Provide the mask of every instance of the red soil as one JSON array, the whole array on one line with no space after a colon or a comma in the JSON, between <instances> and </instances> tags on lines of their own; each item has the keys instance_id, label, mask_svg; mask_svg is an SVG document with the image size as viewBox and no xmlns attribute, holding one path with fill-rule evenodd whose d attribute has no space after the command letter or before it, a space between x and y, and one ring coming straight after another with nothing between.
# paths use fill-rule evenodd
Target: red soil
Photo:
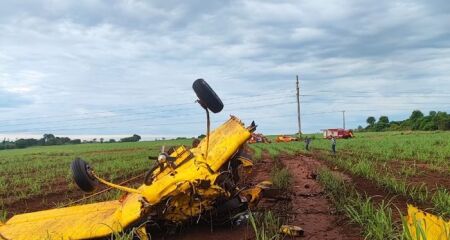
<instances>
[{"instance_id":1,"label":"red soil","mask_svg":"<svg viewBox=\"0 0 450 240\"><path fill-rule=\"evenodd\" d=\"M388 200L392 205L393 220L401 223L401 216L406 214L407 206L408 204L412 204L420 208L425 210L433 206L427 204L417 203L410 199L406 197L391 193L385 189L379 186L374 182L370 180L363 177L354 175L349 172L345 170L340 169L335 165L328 161L321 160L317 160L317 157L315 161L320 162L324 166L332 170L345 180L352 183L356 190L358 192L364 196L370 197L376 203L381 203L383 200L386 204ZM304 157L306 158L313 159L313 157Z\"/></svg>"},{"instance_id":2,"label":"red soil","mask_svg":"<svg viewBox=\"0 0 450 240\"><path fill-rule=\"evenodd\" d=\"M324 166L320 162L312 158L302 156L294 157L281 157L281 162L290 170L293 175L292 192L292 210L288 213L291 217L289 223L303 228L305 232L305 239L362 239L360 235L360 229L347 223L342 216L333 214L335 211L332 205L327 199L324 194L322 186L317 182L316 178L318 169Z\"/></svg>"},{"instance_id":3,"label":"red soil","mask_svg":"<svg viewBox=\"0 0 450 240\"><path fill-rule=\"evenodd\" d=\"M435 187L440 187L450 189L450 175L448 169L442 169L439 171L430 168L429 164L421 163L417 163L413 161L391 161L387 163L387 170L396 176L398 176L402 169L406 166L411 167L415 166L417 173L414 175L406 177L406 182L416 185L420 185L424 183L431 190L437 188Z\"/></svg>"}]
</instances>

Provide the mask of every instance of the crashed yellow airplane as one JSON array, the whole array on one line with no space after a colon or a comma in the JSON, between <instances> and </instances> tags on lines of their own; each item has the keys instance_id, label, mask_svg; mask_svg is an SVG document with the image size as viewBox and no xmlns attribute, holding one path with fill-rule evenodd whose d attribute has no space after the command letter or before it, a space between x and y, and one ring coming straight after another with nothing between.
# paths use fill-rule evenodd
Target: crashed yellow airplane
<instances>
[{"instance_id":1,"label":"crashed yellow airplane","mask_svg":"<svg viewBox=\"0 0 450 240\"><path fill-rule=\"evenodd\" d=\"M208 120L207 135L198 145L190 149L183 146L167 151L162 150L152 167L144 177L144 183L137 189L129 188L111 183L97 176L94 170L82 159L76 159L71 166L75 182L83 191L93 192L100 183L127 193L117 200L49 210L16 215L4 223L0 222L0 240L67 239L110 239L114 234L133 233L140 239L149 239L153 229L175 229L178 225L191 221L197 222L204 217L218 221L230 221L241 213L256 205L266 189L270 188L271 182L263 182L255 186L246 188L238 187L239 173L246 172L253 166L243 151L243 146L257 127L254 123L247 127L238 119L232 116L229 120L210 133L209 128L209 110L215 113L222 111L223 103L204 80L199 79L194 82L193 87L199 99L199 103L206 111ZM410 239L449 239L450 223L430 214L423 212L410 205L405 220ZM282 230L291 231L290 227Z\"/></svg>"},{"instance_id":2,"label":"crashed yellow airplane","mask_svg":"<svg viewBox=\"0 0 450 240\"><path fill-rule=\"evenodd\" d=\"M75 182L83 190L89 192L94 191L99 183L124 191L125 195L117 200L22 214L14 216L4 223L0 223L0 239L17 240L48 239L75 239L110 238L112 234L133 232L142 239L148 238L152 228L161 228L178 225L190 220L198 220L204 216L233 216L255 205L258 201L264 189L270 186L270 182L265 182L249 188L239 188L236 183L239 179L238 172L246 172L252 166L252 162L244 156L242 148L257 126L253 123L246 128L238 118L232 116L229 120L210 133L209 128L209 111L216 113L222 111L223 103L204 80L199 79L194 82L193 87L199 99L199 103L206 111L208 118L208 134L196 147L189 149L182 146L167 152L163 150L159 156L155 158L155 164L147 173L143 184L137 189L130 188L113 184L97 176L94 170L83 159L76 159L71 166Z\"/></svg>"}]
</instances>

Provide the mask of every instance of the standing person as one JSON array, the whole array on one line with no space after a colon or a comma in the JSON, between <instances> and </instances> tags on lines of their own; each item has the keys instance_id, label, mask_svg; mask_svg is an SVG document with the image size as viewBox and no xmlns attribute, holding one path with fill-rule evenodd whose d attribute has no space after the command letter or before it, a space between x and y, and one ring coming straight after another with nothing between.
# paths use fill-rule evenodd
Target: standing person
<instances>
[{"instance_id":1,"label":"standing person","mask_svg":"<svg viewBox=\"0 0 450 240\"><path fill-rule=\"evenodd\" d=\"M312 139L307 136L304 141L305 143L305 148L308 152L309 151L309 147L311 140Z\"/></svg>"},{"instance_id":2,"label":"standing person","mask_svg":"<svg viewBox=\"0 0 450 240\"><path fill-rule=\"evenodd\" d=\"M331 138L332 150L333 154L336 154L336 139L333 135Z\"/></svg>"}]
</instances>

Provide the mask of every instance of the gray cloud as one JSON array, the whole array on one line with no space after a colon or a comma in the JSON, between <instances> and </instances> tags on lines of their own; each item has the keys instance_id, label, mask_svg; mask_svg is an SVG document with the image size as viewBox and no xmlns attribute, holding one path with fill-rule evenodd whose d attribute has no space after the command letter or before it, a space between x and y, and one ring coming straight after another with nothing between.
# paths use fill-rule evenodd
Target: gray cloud
<instances>
[{"instance_id":1,"label":"gray cloud","mask_svg":"<svg viewBox=\"0 0 450 240\"><path fill-rule=\"evenodd\" d=\"M15 104L2 119L9 122L31 115L43 115L66 123L50 123L48 119L31 122L20 120L28 127L18 126L3 127L0 131L41 133L45 130L76 134L122 134L136 132L152 135L194 135L204 130L203 124L194 123L185 128L179 122L202 122L202 112L194 104L177 107L175 103L192 103L195 96L191 90L191 82L198 77L206 78L225 99L240 99L241 103L225 108L225 112L215 118L222 120L229 114L238 114L246 120L259 119L262 132L295 132L295 105L271 105L278 97L280 102L293 102L294 76L299 73L302 80L303 106L305 131L312 132L322 128L340 125L340 113L317 115L308 113L348 110L350 128L363 123L367 115L388 114L401 117L417 107L424 110L448 110L450 82L448 78L450 66L450 32L447 25L450 20L445 1L381 1L375 2L354 0L342 1L192 1L180 3L176 1L56 1L13 1L0 3L0 86L19 99L29 99L31 104ZM185 117L166 116L160 109L172 110L172 115ZM111 124L102 124L106 118L111 120ZM89 116L87 120L69 120ZM266 104L271 107L249 108ZM160 123L175 123L171 127Z\"/></svg>"},{"instance_id":2,"label":"gray cloud","mask_svg":"<svg viewBox=\"0 0 450 240\"><path fill-rule=\"evenodd\" d=\"M26 104L29 104L30 102L29 100L19 95L5 91L1 89L0 90L0 109L11 108L16 108Z\"/></svg>"}]
</instances>

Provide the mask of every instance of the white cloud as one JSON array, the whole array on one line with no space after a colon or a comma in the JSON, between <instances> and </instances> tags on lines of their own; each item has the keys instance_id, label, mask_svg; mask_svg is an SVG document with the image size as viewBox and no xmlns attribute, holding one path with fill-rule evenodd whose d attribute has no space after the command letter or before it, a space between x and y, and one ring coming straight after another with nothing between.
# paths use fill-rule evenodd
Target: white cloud
<instances>
[{"instance_id":1,"label":"white cloud","mask_svg":"<svg viewBox=\"0 0 450 240\"><path fill-rule=\"evenodd\" d=\"M22 120L18 123L29 123L26 129L22 126L4 126L0 131L17 131L34 129L39 134L45 130L60 129L62 134L127 134L141 131L147 134L194 135L203 131L203 124L181 125L177 122L203 122L203 112L192 103L195 97L191 89L192 81L200 77L206 78L224 99L240 97L242 110L233 105L215 119L224 119L227 113L238 113L248 119L252 117L262 122L261 129L273 133L295 131L295 117L288 117L286 121L267 116L295 113L295 106L276 106L248 110L252 103L245 103L245 97L251 95L269 95L286 90L294 90L294 76L300 74L302 81L302 93L315 96L305 97L303 107L305 114L313 112L346 109L354 125L359 121L363 125L368 112L357 112L367 108L377 114L390 111L397 114L416 108L447 110L449 97L429 97L412 95L444 93L450 89L449 73L450 65L448 14L443 13L435 2L403 1L294 1L194 1L184 2L127 0L119 1L50 1L8 2L0 3L0 89L9 93L4 99L19 99L4 112L0 118L10 122L29 116L49 116L49 119L66 120L66 123L48 123L46 119L36 121ZM304 129L309 132L336 124L339 115L332 114L324 116L305 115ZM270 105L270 101L260 98L260 103ZM281 94L280 101L291 101ZM158 125L164 123L178 123L172 126ZM357 94L366 96L361 98L349 97ZM100 124L109 118L112 123ZM149 119L131 121L145 116ZM74 120L88 116L89 120ZM402 91L413 94L395 94ZM188 103L179 107L175 103ZM418 104L411 103L412 96Z\"/></svg>"}]
</instances>

